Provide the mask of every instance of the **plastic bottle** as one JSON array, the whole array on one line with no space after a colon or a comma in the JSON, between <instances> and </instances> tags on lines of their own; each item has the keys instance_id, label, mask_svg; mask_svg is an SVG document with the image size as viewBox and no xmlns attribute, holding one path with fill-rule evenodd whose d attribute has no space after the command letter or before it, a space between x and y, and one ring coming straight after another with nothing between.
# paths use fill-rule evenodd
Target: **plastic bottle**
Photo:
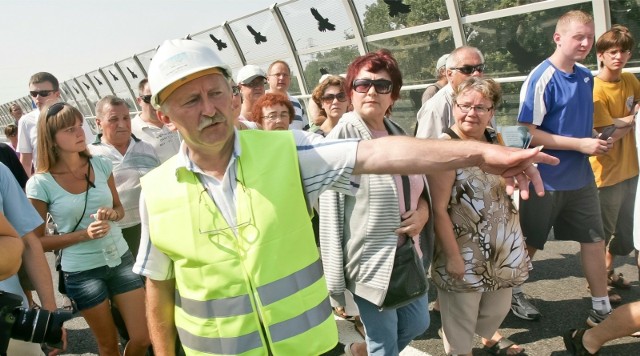
<instances>
[{"instance_id":1,"label":"plastic bottle","mask_svg":"<svg viewBox=\"0 0 640 356\"><path fill-rule=\"evenodd\" d=\"M110 229L106 236L102 238L103 245L102 252L106 262L107 266L112 267L116 267L121 263L121 259L112 233L111 232L114 227L114 223L109 220Z\"/></svg>"}]
</instances>

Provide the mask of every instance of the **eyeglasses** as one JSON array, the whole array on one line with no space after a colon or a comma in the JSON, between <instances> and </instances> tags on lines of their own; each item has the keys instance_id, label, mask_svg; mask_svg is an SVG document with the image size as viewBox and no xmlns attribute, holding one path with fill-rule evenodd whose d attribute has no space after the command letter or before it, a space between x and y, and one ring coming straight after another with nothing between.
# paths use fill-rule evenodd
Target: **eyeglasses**
<instances>
[{"instance_id":1,"label":"eyeglasses","mask_svg":"<svg viewBox=\"0 0 640 356\"><path fill-rule=\"evenodd\" d=\"M287 122L290 118L290 115L288 111L284 111L280 113L272 113L266 116L263 116L262 119L265 119L269 121L276 121L279 119L283 120L283 121L287 120Z\"/></svg>"},{"instance_id":2,"label":"eyeglasses","mask_svg":"<svg viewBox=\"0 0 640 356\"><path fill-rule=\"evenodd\" d=\"M242 83L239 84L239 85L252 88L264 88L266 85L267 84L265 80L263 79L261 80L255 80L249 83L244 84Z\"/></svg>"},{"instance_id":3,"label":"eyeglasses","mask_svg":"<svg viewBox=\"0 0 640 356\"><path fill-rule=\"evenodd\" d=\"M330 104L336 99L340 102L345 102L347 99L346 93L342 92L341 92L337 94L326 94L321 97L322 102L326 104Z\"/></svg>"},{"instance_id":4,"label":"eyeglasses","mask_svg":"<svg viewBox=\"0 0 640 356\"><path fill-rule=\"evenodd\" d=\"M274 73L276 74L271 74L268 76L277 77L281 77L286 78L290 76L290 74L286 73Z\"/></svg>"},{"instance_id":5,"label":"eyeglasses","mask_svg":"<svg viewBox=\"0 0 640 356\"><path fill-rule=\"evenodd\" d=\"M251 225L251 218L247 221L232 226L220 228L216 228L212 226L215 222L210 219L202 219L205 215L209 217L220 212L215 209L212 209L209 203L211 199L209 198L207 189L206 188L200 193L199 200L198 218L199 224L199 230L200 234L215 235L232 232L237 232L241 228ZM219 219L225 219L221 215ZM243 185L241 189L245 189Z\"/></svg>"},{"instance_id":6,"label":"eyeglasses","mask_svg":"<svg viewBox=\"0 0 640 356\"><path fill-rule=\"evenodd\" d=\"M231 87L233 96L237 96L241 93L240 92L239 86L233 86Z\"/></svg>"},{"instance_id":7,"label":"eyeglasses","mask_svg":"<svg viewBox=\"0 0 640 356\"><path fill-rule=\"evenodd\" d=\"M47 121L50 117L54 116L60 112L67 104L64 102L59 102L52 105L48 108L46 116L46 119Z\"/></svg>"},{"instance_id":8,"label":"eyeglasses","mask_svg":"<svg viewBox=\"0 0 640 356\"><path fill-rule=\"evenodd\" d=\"M151 102L152 95L140 95L140 99L145 103L148 104L152 103Z\"/></svg>"},{"instance_id":9,"label":"eyeglasses","mask_svg":"<svg viewBox=\"0 0 640 356\"><path fill-rule=\"evenodd\" d=\"M41 97L47 97L56 90L41 90L39 91L31 91L28 93L32 96L31 97L35 98L39 95Z\"/></svg>"},{"instance_id":10,"label":"eyeglasses","mask_svg":"<svg viewBox=\"0 0 640 356\"><path fill-rule=\"evenodd\" d=\"M476 112L476 114L483 115L487 113L494 108L493 107L475 106L474 106L462 104L456 102L456 106L461 110L461 112L466 114L470 112L473 108Z\"/></svg>"},{"instance_id":11,"label":"eyeglasses","mask_svg":"<svg viewBox=\"0 0 640 356\"><path fill-rule=\"evenodd\" d=\"M611 50L603 52L606 54L611 58L616 57L619 55L622 56L631 54L631 52L630 50L626 50L614 49L616 50Z\"/></svg>"},{"instance_id":12,"label":"eyeglasses","mask_svg":"<svg viewBox=\"0 0 640 356\"><path fill-rule=\"evenodd\" d=\"M353 90L359 93L366 93L370 90L371 86L374 86L376 93L381 94L386 94L390 93L393 87L393 83L389 80L383 79L378 79L374 80L368 79L355 79L352 84Z\"/></svg>"},{"instance_id":13,"label":"eyeglasses","mask_svg":"<svg viewBox=\"0 0 640 356\"><path fill-rule=\"evenodd\" d=\"M476 66L468 65L464 65L460 67L449 68L449 69L454 70L456 70L466 75L470 75L474 73L476 71L480 73L483 73L485 69L485 64L474 65Z\"/></svg>"}]
</instances>

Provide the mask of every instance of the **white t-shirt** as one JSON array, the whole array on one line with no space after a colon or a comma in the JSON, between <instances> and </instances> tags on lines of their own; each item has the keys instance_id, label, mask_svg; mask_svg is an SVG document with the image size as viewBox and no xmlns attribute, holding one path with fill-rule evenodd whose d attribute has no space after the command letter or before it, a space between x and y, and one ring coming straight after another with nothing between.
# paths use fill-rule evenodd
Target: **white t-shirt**
<instances>
[{"instance_id":1,"label":"white t-shirt","mask_svg":"<svg viewBox=\"0 0 640 356\"><path fill-rule=\"evenodd\" d=\"M179 149L181 140L177 131L172 131L164 125L162 128L146 123L138 113L131 121L131 131L135 137L151 145L154 149L161 162L164 162L175 155Z\"/></svg>"},{"instance_id":2,"label":"white t-shirt","mask_svg":"<svg viewBox=\"0 0 640 356\"><path fill-rule=\"evenodd\" d=\"M354 195L359 185L359 176L351 176L355 165L358 139L326 140L318 135L297 130L292 130L296 145L302 180L307 202L315 203L321 193L329 189L335 190L343 194ZM222 181L216 179L203 173L201 169L189 160L186 146L182 145L178 158L178 164L176 168L185 168L197 173L230 227L236 225L235 216L236 160L241 154L239 141L236 134L234 145L234 151ZM140 203L140 211L142 227L140 247L136 262L133 269L134 272L155 280L166 280L174 278L172 264L170 258L155 248L149 238L148 214L143 194Z\"/></svg>"}]
</instances>

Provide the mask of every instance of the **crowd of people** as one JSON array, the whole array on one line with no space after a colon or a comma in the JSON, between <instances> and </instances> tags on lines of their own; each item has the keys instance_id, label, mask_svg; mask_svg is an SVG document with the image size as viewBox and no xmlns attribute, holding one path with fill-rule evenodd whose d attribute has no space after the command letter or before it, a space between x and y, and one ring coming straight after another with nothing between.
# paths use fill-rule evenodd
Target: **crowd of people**
<instances>
[{"instance_id":1,"label":"crowd of people","mask_svg":"<svg viewBox=\"0 0 640 356\"><path fill-rule=\"evenodd\" d=\"M501 102L500 84L484 76L485 62L481 50L466 45L440 57L434 68L438 81L426 89L412 139L393 119L393 106L400 97L402 74L392 52L383 49L355 58L342 75L324 75L311 95L314 109L306 113L299 100L288 93L292 72L286 61L275 61L264 71L254 64L241 68L236 77L210 46L188 39L164 41L153 57L146 78L139 83L137 102L142 110L133 118L125 100L109 94L96 103L97 136L89 129L79 109L60 101L59 81L50 73L40 72L30 77L29 92L37 109L24 115L17 103L10 108L17 122L4 128L10 144L0 146L0 246L13 257L0 260L0 289L23 296L25 308L56 309L54 287L69 298L63 307L84 316L102 355L187 354L320 355L338 347L338 332L334 316L355 316L362 321L364 342L342 345L345 355L396 355L430 326L430 310L425 289L393 300L404 287L396 282L398 268L418 269L421 280L430 276L439 294L430 309L441 315L443 351L449 355L471 355L475 335L481 336L486 353L515 356L526 351L498 331L509 310L525 321L543 317L523 291L536 251L543 249L552 227L555 239L580 242L582 265L593 303L585 315L588 327L569 330L562 336L568 351L576 355L596 355L605 342L640 331L640 301L631 301L613 311L611 304L623 303L615 288L631 288L628 278L613 270L614 256L626 256L640 247L640 227L633 225L638 177L635 118L640 106L640 81L623 70L635 43L625 26L616 25L597 39L598 76L581 65L596 40L593 17L581 11L570 11L558 19L554 35L555 52L529 74L522 87L518 124L528 127L535 148L518 149L501 146L494 115ZM7 355L56 355L63 350L12 340ZM53 285L45 251L56 251L59 286ZM405 245L416 263L404 263ZM512 198L517 187L521 198L517 207ZM31 297L36 290L40 306Z\"/></svg>"}]
</instances>

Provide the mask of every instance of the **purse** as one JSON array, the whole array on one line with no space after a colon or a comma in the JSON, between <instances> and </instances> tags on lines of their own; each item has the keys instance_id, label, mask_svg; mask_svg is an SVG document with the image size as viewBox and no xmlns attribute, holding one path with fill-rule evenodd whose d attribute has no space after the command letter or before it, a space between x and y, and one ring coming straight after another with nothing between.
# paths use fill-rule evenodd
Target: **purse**
<instances>
[{"instance_id":1,"label":"purse","mask_svg":"<svg viewBox=\"0 0 640 356\"><path fill-rule=\"evenodd\" d=\"M394 258L393 266L385 298L379 309L395 309L409 304L427 293L428 289L428 284L425 271L422 262L415 249L413 239L408 236L406 242L401 246L397 247ZM408 177L403 175L402 178L405 207L410 207L410 185Z\"/></svg>"}]
</instances>

